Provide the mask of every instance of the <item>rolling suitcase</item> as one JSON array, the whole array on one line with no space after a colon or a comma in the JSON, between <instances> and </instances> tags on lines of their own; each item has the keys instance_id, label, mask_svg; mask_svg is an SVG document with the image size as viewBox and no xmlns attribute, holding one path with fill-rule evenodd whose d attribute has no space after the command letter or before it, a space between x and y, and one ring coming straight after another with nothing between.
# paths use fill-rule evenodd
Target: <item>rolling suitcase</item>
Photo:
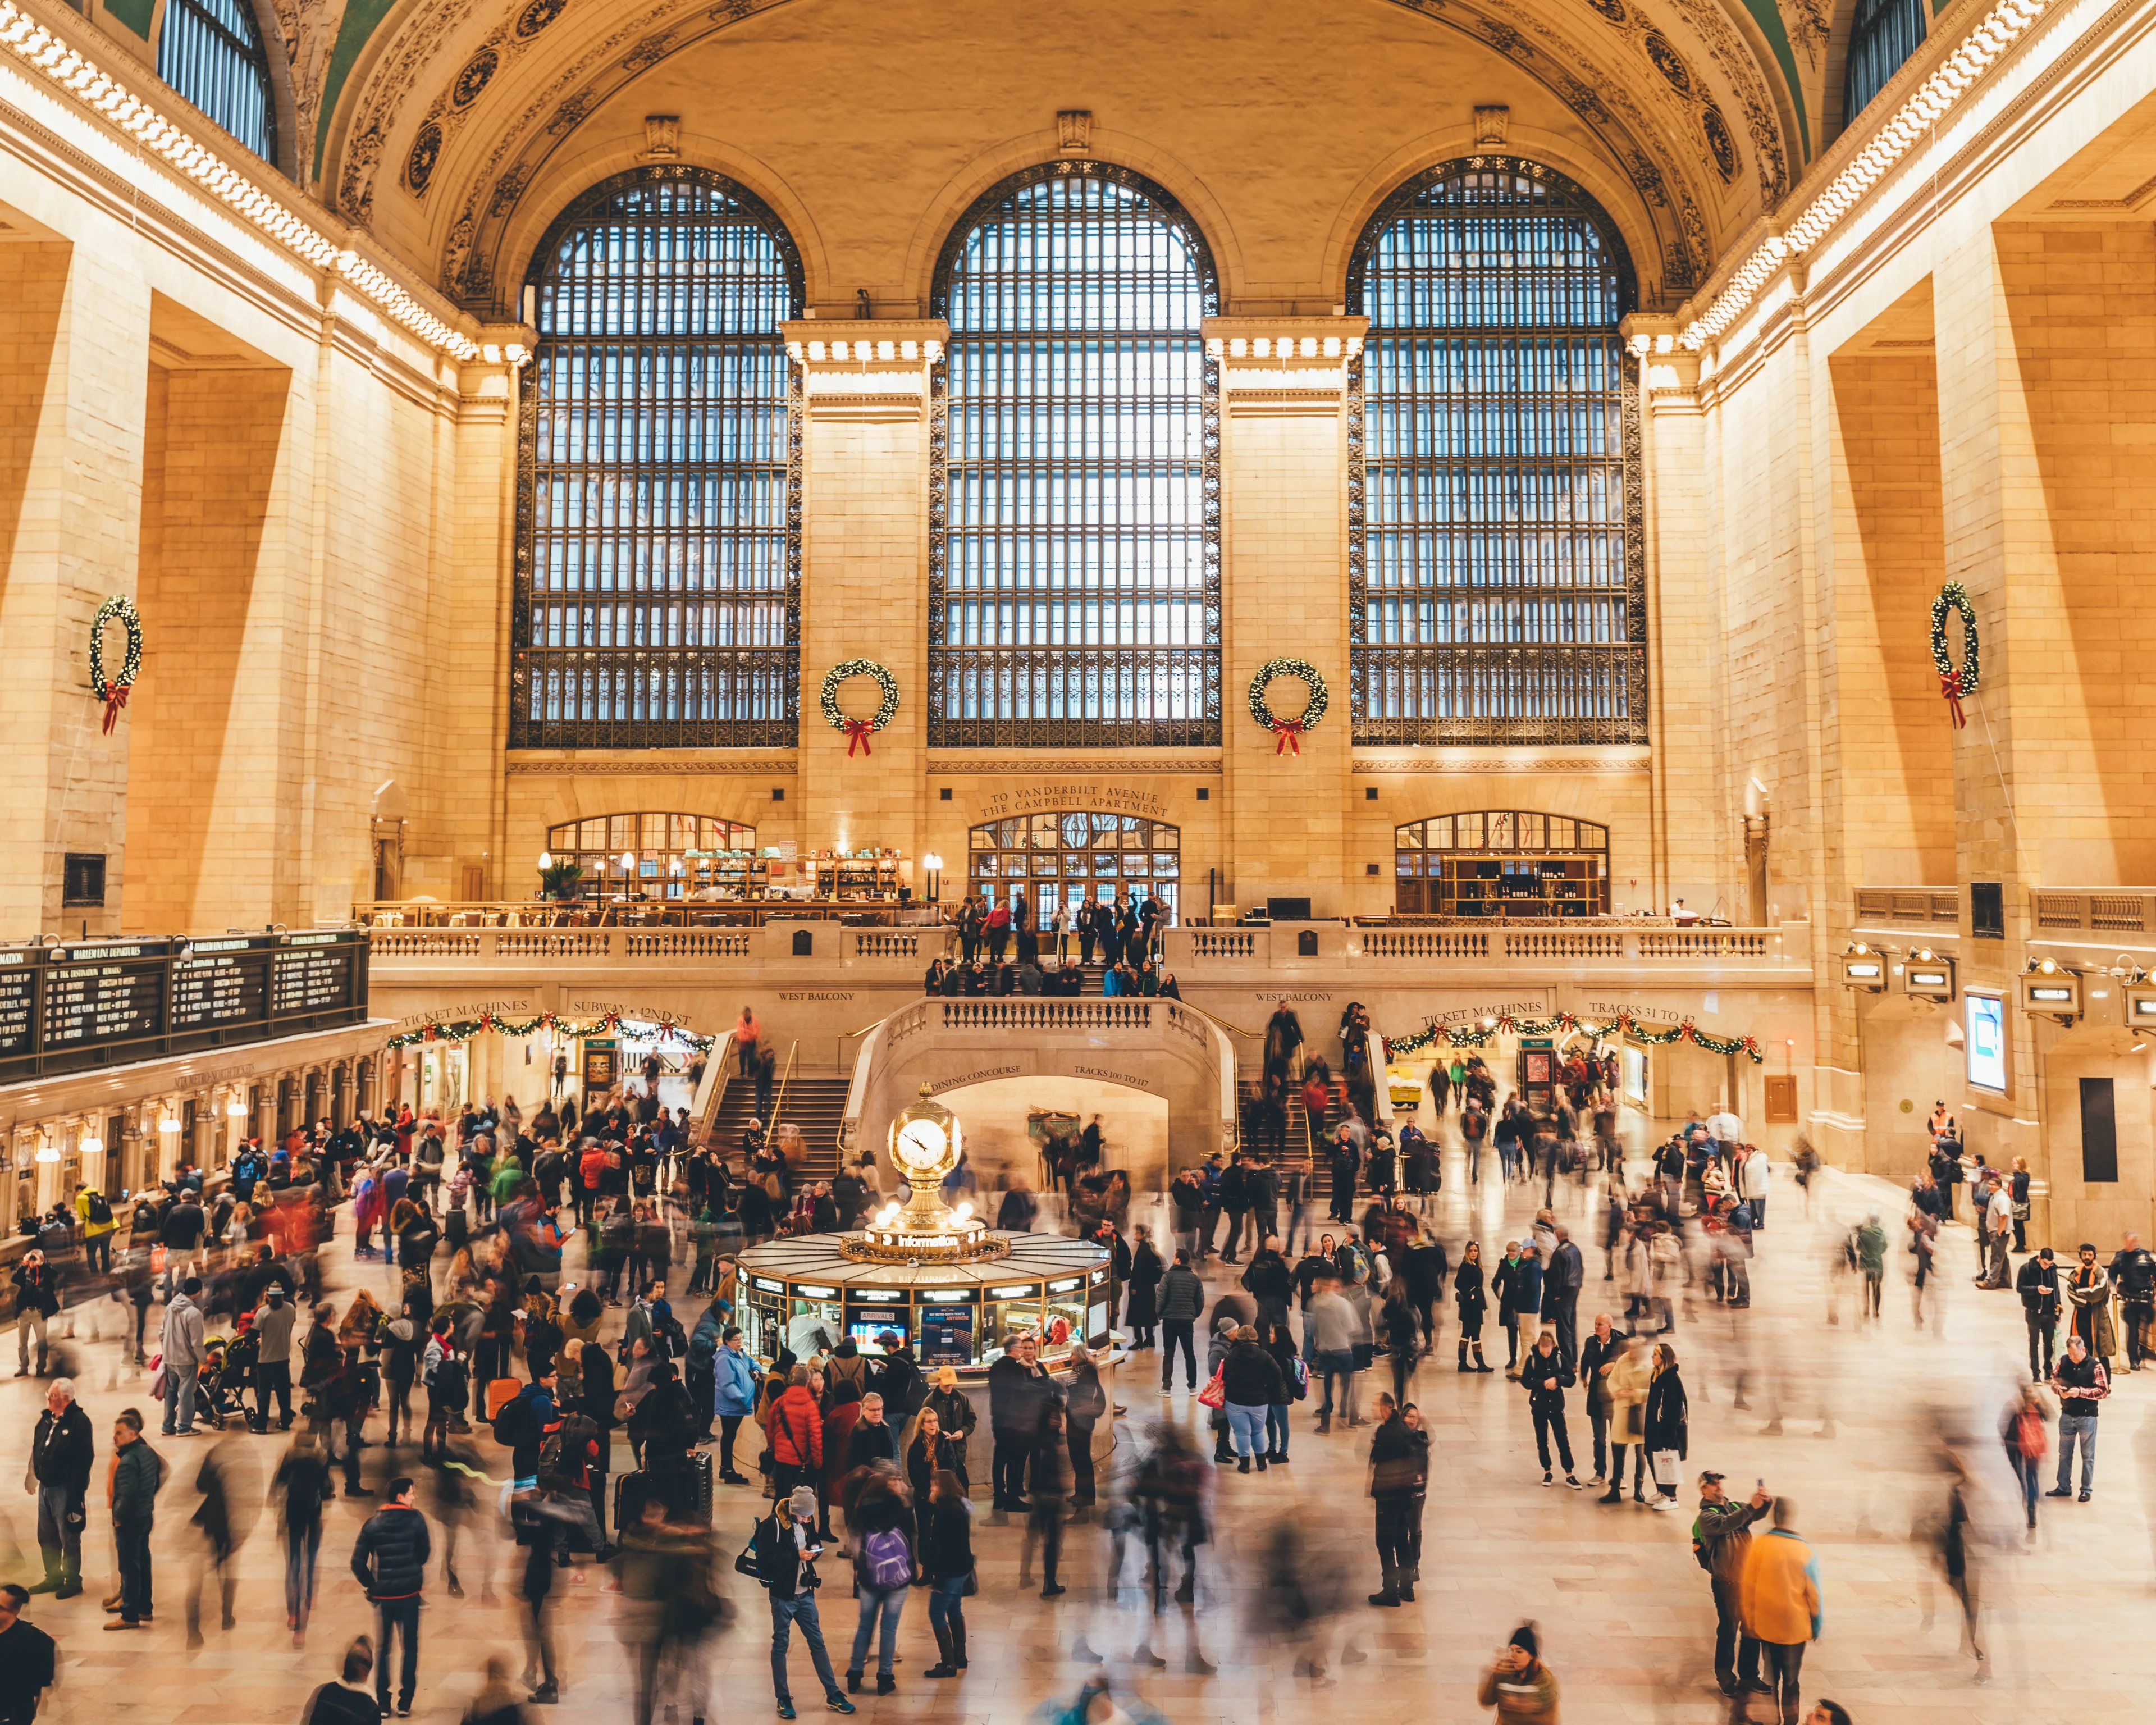
<instances>
[{"instance_id":1,"label":"rolling suitcase","mask_svg":"<svg viewBox=\"0 0 2156 1725\"><path fill-rule=\"evenodd\" d=\"M634 1471L615 1476L613 1507L617 1537L639 1519L645 1500L655 1492L665 1497L670 1517L707 1527L712 1522L714 1471L711 1453L699 1450L689 1457L684 1468L657 1479L645 1471Z\"/></svg>"},{"instance_id":2,"label":"rolling suitcase","mask_svg":"<svg viewBox=\"0 0 2156 1725\"><path fill-rule=\"evenodd\" d=\"M485 1418L490 1424L496 1418L501 1408L520 1394L523 1387L522 1381L511 1377L490 1380L485 1391Z\"/></svg>"}]
</instances>

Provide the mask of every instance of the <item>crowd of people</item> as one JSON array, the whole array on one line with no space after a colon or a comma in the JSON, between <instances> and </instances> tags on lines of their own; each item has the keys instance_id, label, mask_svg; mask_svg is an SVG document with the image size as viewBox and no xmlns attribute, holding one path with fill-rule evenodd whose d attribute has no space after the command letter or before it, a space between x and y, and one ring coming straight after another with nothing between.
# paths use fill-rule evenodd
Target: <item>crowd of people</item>
<instances>
[{"instance_id":1,"label":"crowd of people","mask_svg":"<svg viewBox=\"0 0 2156 1725\"><path fill-rule=\"evenodd\" d=\"M475 1569L483 1602L500 1581L524 1629L525 1669L490 1666L470 1718L501 1725L569 1692L552 1629L558 1589L601 1564L632 1658L639 1725L668 1697L697 1720L711 1707L709 1655L732 1610L712 1505L762 1493L734 1568L766 1595L777 1707L793 1717L789 1650L798 1638L831 1709L895 1688L899 1624L918 1588L937 1652L927 1678L963 1681L978 1539L1016 1538L1022 1584L1055 1601L1069 1593L1072 1529L1097 1530L1095 1596L1140 1602L1130 1645L1098 1650L1099 1619L1075 1640L1081 1659L1212 1671L1196 1604L1224 1470L1255 1476L1293 1464L1300 1435L1348 1434L1366 1461L1378 1611L1415 1604L1431 1476L1430 1363L1516 1384L1522 1466L1545 1486L1589 1491L1656 1512L1679 1511L1692 1442L1679 1337L1701 1307L1745 1312L1774 1175L1732 1115L1695 1119L1629 1163L1616 1142L1605 1069L1582 1054L1560 1065L1547 1109L1528 1110L1474 1054L1431 1068L1430 1100L1476 1187L1485 1142L1532 1220L1512 1240L1445 1240L1432 1219L1447 1160L1410 1120L1389 1131L1374 1103L1365 1019L1342 1013L1340 1078L1317 1057L1285 1002L1267 1029L1259 1096L1291 1088L1306 1104L1307 1156L1257 1134L1177 1175L1155 1209L1135 1197L1093 1122L1058 1141L1043 1194L1007 1182L998 1226L1067 1225L1107 1249L1128 1348L1158 1356L1161 1395L1194 1394L1210 1455L1170 1413L1110 1485L1096 1469L1096 1437L1123 1410L1081 1339L1045 1363L1039 1334L1004 1337L978 1394L947 1367L924 1372L899 1334L754 1358L734 1322L737 1250L783 1232L844 1230L880 1199L885 1178L870 1156L814 1182L760 1121L737 1143L701 1142L646 1078L578 1110L563 1099L319 1125L267 1150L253 1142L213 1178L192 1168L120 1205L87 1188L43 1224L13 1272L19 1372L46 1379L28 1462L45 1574L0 1597L0 1651L10 1671L49 1672L51 1638L21 1608L85 1592L85 1531L109 1524L116 1561L106 1628L120 1633L156 1621L151 1529L176 1488L192 1494L184 1589L189 1645L234 1623L234 1566L264 1474L284 1557L287 1629L304 1646L337 1493L366 1507L346 1562L374 1608L373 1633L340 1646L306 1725L408 1714L422 1673L421 1607L432 1575L452 1599ZM2060 1440L2055 1497L2091 1495L2097 1421L2123 1334L2127 1371L2147 1363L2156 1263L2132 1236L2107 1266L2085 1245L2071 1269L2031 1254L2014 1281L2029 1314L2031 1377L1999 1434L2032 1523L2052 1425ZM1794 1725L1804 1651L1824 1628L1823 1582L1789 1497L1759 1488L1739 1500L1701 1471L1691 1538L1717 1616L1714 1671L1726 1693L1758 1696ZM1284 1524L1276 1553L1298 1671L1320 1682L1358 1655L1318 1599L1317 1562ZM1991 1255L2026 1214L2010 1175L1950 1182L1936 1158L1911 1193L1911 1239L1936 1240L1952 1183L1984 1191L1980 1286L2003 1287ZM1537 1626L1523 1624L1489 1666L1479 1697L1504 1720L1553 1720L1559 1692ZM1989 1671L1966 1557L1967 1480L1953 1474L1937 1523L1940 1572L1959 1597L1980 1680ZM105 1341L149 1376L95 1420L77 1398L83 1348ZM1841 1241L1839 1276L1876 1317L1883 1235L1873 1217ZM817 1594L836 1566L857 1603L846 1659L831 1658ZM29 1718L49 1676L14 1700L0 1679L0 1722ZM353 1287L325 1276L325 1245L347 1236ZM1597 1232L1607 1297L1582 1317ZM206 1432L212 1440L175 1487L176 1450ZM1491 1320L1505 1333L1502 1368L1484 1353ZM1842 1709L1820 1700L1811 1718L1847 1725Z\"/></svg>"}]
</instances>

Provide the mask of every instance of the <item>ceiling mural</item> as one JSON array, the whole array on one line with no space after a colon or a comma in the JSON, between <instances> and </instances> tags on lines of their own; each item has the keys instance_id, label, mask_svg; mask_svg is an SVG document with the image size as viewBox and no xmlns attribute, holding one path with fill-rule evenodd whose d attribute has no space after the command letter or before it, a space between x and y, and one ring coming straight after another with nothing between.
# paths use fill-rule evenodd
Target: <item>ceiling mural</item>
<instances>
[{"instance_id":1,"label":"ceiling mural","mask_svg":"<svg viewBox=\"0 0 2156 1725\"><path fill-rule=\"evenodd\" d=\"M796 0L659 0L601 12L596 0L526 0L506 18L495 0L275 0L285 9L302 112L318 122L316 162L327 167L326 192L341 211L405 252L422 236L443 290L482 316L510 313L521 260L500 254L531 188L553 186L547 163L578 143L578 128L640 77L748 20L787 9L778 26L813 39L816 22ZM1707 275L1720 247L1784 194L1809 146L1804 99L1781 87L1793 64L1791 42L1815 62L1819 39L1804 21L1827 0L1794 0L1787 23L1768 0L1743 0L1780 64L1768 67L1716 0L1387 0L1387 3L1471 37L1540 85L1590 134L1609 167L1630 182L1653 242L1636 260L1644 291L1673 305ZM383 35L363 69L351 39L357 28ZM573 28L552 28L573 7Z\"/></svg>"}]
</instances>

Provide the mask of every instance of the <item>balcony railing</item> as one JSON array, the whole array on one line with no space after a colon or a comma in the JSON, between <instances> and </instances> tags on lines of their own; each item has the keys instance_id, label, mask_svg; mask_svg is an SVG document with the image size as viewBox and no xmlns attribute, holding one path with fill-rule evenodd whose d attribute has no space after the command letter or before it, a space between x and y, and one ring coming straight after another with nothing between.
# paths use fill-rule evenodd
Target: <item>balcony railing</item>
<instances>
[{"instance_id":1,"label":"balcony railing","mask_svg":"<svg viewBox=\"0 0 2156 1725\"><path fill-rule=\"evenodd\" d=\"M1855 896L1855 921L1858 926L1887 926L1945 928L1958 928L1960 918L1960 895L1958 887L1859 887Z\"/></svg>"},{"instance_id":2,"label":"balcony railing","mask_svg":"<svg viewBox=\"0 0 2156 1725\"><path fill-rule=\"evenodd\" d=\"M2074 931L2098 934L2145 934L2156 930L2156 891L2109 889L2086 891L2039 891L2033 895L2035 929L2045 933Z\"/></svg>"}]
</instances>

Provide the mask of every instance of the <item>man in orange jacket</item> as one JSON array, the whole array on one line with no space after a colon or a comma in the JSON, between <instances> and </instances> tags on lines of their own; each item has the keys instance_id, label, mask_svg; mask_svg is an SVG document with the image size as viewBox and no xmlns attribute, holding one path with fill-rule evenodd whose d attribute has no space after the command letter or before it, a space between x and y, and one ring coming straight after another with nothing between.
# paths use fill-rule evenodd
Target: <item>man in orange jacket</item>
<instances>
[{"instance_id":1,"label":"man in orange jacket","mask_svg":"<svg viewBox=\"0 0 2156 1725\"><path fill-rule=\"evenodd\" d=\"M1779 1698L1782 1725L1797 1725L1800 1669L1806 1645L1818 1638L1823 1627L1822 1597L1816 1560L1810 1547L1792 1528L1796 1510L1792 1499L1776 1497L1772 1510L1773 1530L1753 1543L1746 1557L1741 1596L1742 1615L1746 1632L1758 1643L1767 1689Z\"/></svg>"}]
</instances>

